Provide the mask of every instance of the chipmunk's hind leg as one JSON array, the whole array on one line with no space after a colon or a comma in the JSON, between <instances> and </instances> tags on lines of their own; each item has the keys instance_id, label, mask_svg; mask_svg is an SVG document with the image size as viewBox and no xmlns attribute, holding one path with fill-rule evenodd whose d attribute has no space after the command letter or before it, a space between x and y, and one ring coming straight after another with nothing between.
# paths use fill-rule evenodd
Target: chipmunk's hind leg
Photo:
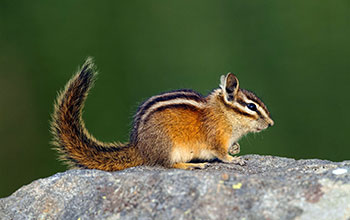
<instances>
[{"instance_id":1,"label":"chipmunk's hind leg","mask_svg":"<svg viewBox=\"0 0 350 220\"><path fill-rule=\"evenodd\" d=\"M210 163L175 163L174 165L173 163L173 168L180 169L190 170L197 169L202 169L206 168L209 164Z\"/></svg>"}]
</instances>

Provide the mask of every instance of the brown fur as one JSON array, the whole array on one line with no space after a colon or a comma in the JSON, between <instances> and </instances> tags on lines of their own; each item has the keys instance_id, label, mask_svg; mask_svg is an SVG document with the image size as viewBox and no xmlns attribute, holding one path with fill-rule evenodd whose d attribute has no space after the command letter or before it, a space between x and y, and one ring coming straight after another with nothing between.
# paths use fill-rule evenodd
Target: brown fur
<instances>
[{"instance_id":1,"label":"brown fur","mask_svg":"<svg viewBox=\"0 0 350 220\"><path fill-rule=\"evenodd\" d=\"M240 90L238 79L232 74L228 74L226 78L222 78L222 82L226 83L226 88L214 90L209 96L203 97L197 93L190 90L179 90L152 97L141 105L135 116L133 129L129 143L124 144L116 143L104 143L95 139L87 130L82 119L82 111L86 97L97 75L90 57L78 72L67 84L65 88L58 97L52 118L51 129L54 139L54 143L62 158L70 167L96 169L111 171L120 170L130 167L144 165L169 167L184 169L204 168L206 164L187 163L194 159L207 160L218 158L224 162L233 163L238 162L237 158L233 157L228 154L229 147L237 142L239 138L249 132L264 129L274 122L269 118L263 118L262 114L256 114L248 113L233 104L238 101L241 105L245 105L243 99L244 95L260 105L269 114L265 105L252 93L245 90Z\"/></svg>"},{"instance_id":2,"label":"brown fur","mask_svg":"<svg viewBox=\"0 0 350 220\"><path fill-rule=\"evenodd\" d=\"M60 94L57 99L54 112L52 117L51 130L54 137L54 144L61 155L60 159L66 162L70 168L85 168L107 170L109 171L125 169L125 168L139 165L143 163L134 145L114 143L105 143L97 141L93 136L89 134L85 127L82 117L82 111L85 99L93 83L96 73L91 59L89 58L75 76L68 82L66 87Z\"/></svg>"}]
</instances>

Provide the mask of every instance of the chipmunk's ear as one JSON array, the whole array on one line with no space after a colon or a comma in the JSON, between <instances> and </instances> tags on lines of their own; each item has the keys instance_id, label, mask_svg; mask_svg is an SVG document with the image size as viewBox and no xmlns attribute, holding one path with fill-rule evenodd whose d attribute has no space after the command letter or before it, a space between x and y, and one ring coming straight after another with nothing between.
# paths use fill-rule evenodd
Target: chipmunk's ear
<instances>
[{"instance_id":1,"label":"chipmunk's ear","mask_svg":"<svg viewBox=\"0 0 350 220\"><path fill-rule=\"evenodd\" d=\"M238 92L239 88L239 82L237 78L234 74L230 73L229 72L226 76L222 75L221 78L221 82L220 87L222 88L224 96L227 101L233 101L236 96Z\"/></svg>"}]
</instances>

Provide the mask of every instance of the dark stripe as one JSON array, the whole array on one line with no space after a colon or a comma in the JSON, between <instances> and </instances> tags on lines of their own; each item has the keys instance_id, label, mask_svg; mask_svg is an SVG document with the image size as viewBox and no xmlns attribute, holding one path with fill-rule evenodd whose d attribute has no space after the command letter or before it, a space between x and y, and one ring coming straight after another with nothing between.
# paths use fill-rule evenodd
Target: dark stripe
<instances>
[{"instance_id":1,"label":"dark stripe","mask_svg":"<svg viewBox=\"0 0 350 220\"><path fill-rule=\"evenodd\" d=\"M240 90L246 95L248 99L252 100L257 103L259 104L259 106L263 108L269 117L270 113L267 108L265 104L264 104L260 98L259 98L253 93L247 90L243 89Z\"/></svg>"},{"instance_id":2,"label":"dark stripe","mask_svg":"<svg viewBox=\"0 0 350 220\"><path fill-rule=\"evenodd\" d=\"M155 109L151 112L149 114L145 119L144 122L145 124L149 120L151 115L155 114L155 113L163 111L167 109L183 109L193 111L200 111L200 109L195 106L188 104L171 104L167 105L161 106Z\"/></svg>"},{"instance_id":3,"label":"dark stripe","mask_svg":"<svg viewBox=\"0 0 350 220\"><path fill-rule=\"evenodd\" d=\"M260 118L264 118L260 111L256 109L255 111L256 111Z\"/></svg>"},{"instance_id":4,"label":"dark stripe","mask_svg":"<svg viewBox=\"0 0 350 220\"><path fill-rule=\"evenodd\" d=\"M88 167L84 165L83 165L76 160L71 157L67 156L66 159L74 163L76 167L84 169L88 169Z\"/></svg>"},{"instance_id":5,"label":"dark stripe","mask_svg":"<svg viewBox=\"0 0 350 220\"><path fill-rule=\"evenodd\" d=\"M246 103L241 99L237 99L237 102L243 106L245 106L243 107L247 106L248 103ZM257 108L255 111L259 116L260 118L264 118L263 117L261 113ZM253 100L254 102L256 101L254 100ZM258 104L257 101L256 103Z\"/></svg>"},{"instance_id":6,"label":"dark stripe","mask_svg":"<svg viewBox=\"0 0 350 220\"><path fill-rule=\"evenodd\" d=\"M197 95L198 94L191 95L193 94L182 94L184 93L176 94L171 94L171 93L167 95L165 93L164 96L161 96L151 101L144 106L143 107L140 113L140 117L152 106L156 103L160 102L167 101L175 99L182 98L189 100L193 100L199 102L204 102L203 98Z\"/></svg>"},{"instance_id":7,"label":"dark stripe","mask_svg":"<svg viewBox=\"0 0 350 220\"><path fill-rule=\"evenodd\" d=\"M153 98L152 97L144 102L144 103L140 105L134 118L133 128L131 134L130 142L135 142L137 139L138 128L141 122L140 118L145 114L145 112L155 104L159 102L173 100L173 99L182 98L189 100L193 100L199 102L205 102L205 99L198 93L192 90L187 89L183 89L181 90L176 90L160 94L161 96L152 100L153 101L148 101ZM178 94L173 94L176 93Z\"/></svg>"},{"instance_id":8,"label":"dark stripe","mask_svg":"<svg viewBox=\"0 0 350 220\"><path fill-rule=\"evenodd\" d=\"M241 105L245 107L247 104L248 103L246 103L241 99L237 99L236 101Z\"/></svg>"},{"instance_id":9,"label":"dark stripe","mask_svg":"<svg viewBox=\"0 0 350 220\"><path fill-rule=\"evenodd\" d=\"M232 110L239 114L246 115L244 116L250 117L255 119L255 117L254 116L242 111L243 110L241 110L237 108L232 106L225 102L224 98L221 94L219 97L219 101L224 104L224 106L230 110Z\"/></svg>"}]
</instances>

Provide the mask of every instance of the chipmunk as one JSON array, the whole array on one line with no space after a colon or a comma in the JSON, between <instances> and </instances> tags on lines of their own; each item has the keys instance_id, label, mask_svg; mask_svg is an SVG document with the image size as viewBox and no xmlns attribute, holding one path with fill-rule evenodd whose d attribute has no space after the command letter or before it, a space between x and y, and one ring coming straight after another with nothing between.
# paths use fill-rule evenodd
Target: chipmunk
<instances>
[{"instance_id":1,"label":"chipmunk","mask_svg":"<svg viewBox=\"0 0 350 220\"><path fill-rule=\"evenodd\" d=\"M60 154L60 158L71 168L77 168L98 169L108 171L115 171L140 165L161 166L168 168L190 169L205 168L209 163L190 163L194 159L207 161L217 158L226 163L233 163L244 164L240 158L229 155L228 152L239 153L238 139L250 132L259 132L273 125L274 123L266 106L258 97L251 92L240 88L238 79L231 73L221 77L220 87L212 91L206 98L193 90L177 90L150 97L140 105L134 117L133 125L129 143L105 143L97 140L88 132L82 119L82 111L87 95L93 84L97 74L92 59L88 58L81 68L67 84L64 90L60 92L56 101L51 124L51 131L54 137L54 144Z\"/></svg>"}]
</instances>

